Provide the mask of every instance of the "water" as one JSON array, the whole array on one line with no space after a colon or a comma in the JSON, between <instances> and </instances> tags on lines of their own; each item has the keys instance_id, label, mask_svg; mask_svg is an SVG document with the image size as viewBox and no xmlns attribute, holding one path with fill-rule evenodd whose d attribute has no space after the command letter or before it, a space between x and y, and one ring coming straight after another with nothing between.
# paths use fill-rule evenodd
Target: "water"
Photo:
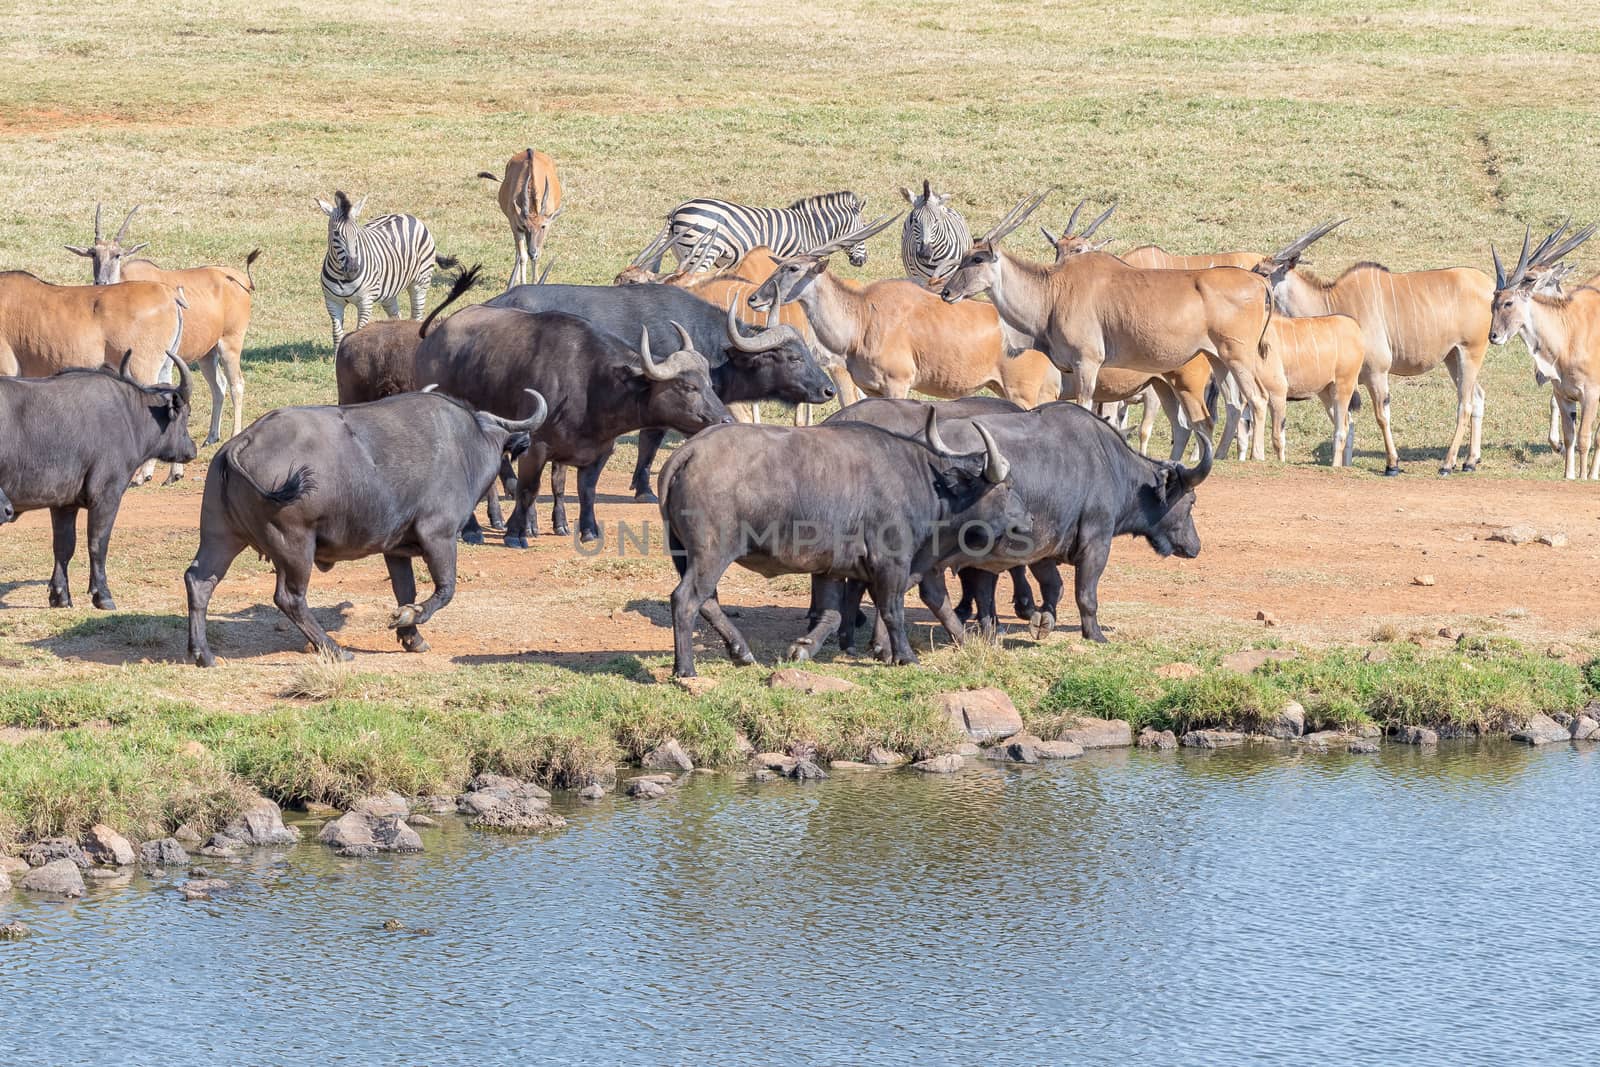
<instances>
[{"instance_id":1,"label":"water","mask_svg":"<svg viewBox=\"0 0 1600 1067\"><path fill-rule=\"evenodd\" d=\"M838 1063L1594 1063L1600 1031L1591 1006L1599 966L1592 896L1600 871L1593 835L1600 809L1596 750L1457 743L1429 752L1391 746L1374 756L1118 752L1033 770L980 765L946 779L899 773L843 773L815 786L696 776L668 799L568 809L570 829L544 838L485 836L454 822L423 832L426 854L343 861L313 842L212 869L246 888L212 903L187 903L141 878L69 904L0 900L0 918L20 917L36 929L30 941L0 946L0 1062L161 1064ZM433 935L379 929L389 916Z\"/></svg>"}]
</instances>

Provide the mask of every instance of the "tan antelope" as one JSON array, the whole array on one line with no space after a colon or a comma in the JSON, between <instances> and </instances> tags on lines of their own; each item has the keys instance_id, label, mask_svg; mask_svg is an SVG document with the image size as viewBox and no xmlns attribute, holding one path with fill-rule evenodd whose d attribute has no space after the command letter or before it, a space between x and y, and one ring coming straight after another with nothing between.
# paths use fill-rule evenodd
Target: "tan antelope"
<instances>
[{"instance_id":1,"label":"tan antelope","mask_svg":"<svg viewBox=\"0 0 1600 1067\"><path fill-rule=\"evenodd\" d=\"M760 310L800 303L821 345L842 355L855 385L866 395L904 399L912 390L939 398L966 397L987 388L1028 409L1060 396L1060 374L1038 351L1009 354L994 306L981 303L946 304L917 282L903 279L876 281L857 290L828 271L830 253L862 243L898 218L888 215L865 227L839 237L802 254L781 259L772 275L748 298L750 307Z\"/></svg>"},{"instance_id":2,"label":"tan antelope","mask_svg":"<svg viewBox=\"0 0 1600 1067\"><path fill-rule=\"evenodd\" d=\"M1338 314L1300 318L1278 315L1269 324L1263 346L1265 368L1261 378L1268 394L1272 436L1279 461L1287 460L1286 423L1288 401L1319 397L1333 427L1331 466L1349 466L1353 457L1353 438L1348 419L1365 362L1366 342L1358 321L1347 315Z\"/></svg>"},{"instance_id":3,"label":"tan antelope","mask_svg":"<svg viewBox=\"0 0 1600 1067\"><path fill-rule=\"evenodd\" d=\"M1571 287L1565 285L1566 279L1575 272L1571 266L1557 261L1588 238L1596 230L1595 223L1577 231L1558 246L1556 242L1565 232L1570 223L1569 218L1543 240L1530 259L1525 284L1535 291L1561 295L1569 288L1600 287L1600 274L1593 275ZM1567 402L1556 385L1540 370L1535 359L1535 382L1538 387L1551 386L1552 390L1548 442L1555 453L1565 455L1575 428L1578 413L1576 404ZM1535 340L1524 329L1522 336L1531 356L1534 355Z\"/></svg>"},{"instance_id":4,"label":"tan antelope","mask_svg":"<svg viewBox=\"0 0 1600 1067\"><path fill-rule=\"evenodd\" d=\"M1170 457L1175 461L1183 457L1194 429L1209 438L1215 428L1206 397L1214 372L1205 356L1197 356L1176 371L1157 376L1113 367L1102 367L1093 398L1096 413L1115 423L1113 406L1138 402L1145 404L1138 430L1140 455L1147 455L1157 406L1168 418L1172 439ZM1072 370L1061 370L1064 395L1075 395L1075 386Z\"/></svg>"},{"instance_id":5,"label":"tan antelope","mask_svg":"<svg viewBox=\"0 0 1600 1067\"><path fill-rule=\"evenodd\" d=\"M1237 377L1245 400L1257 414L1252 456L1265 459L1266 396L1259 382L1262 340L1271 312L1265 285L1248 271L1227 267L1198 270L1152 270L1132 267L1104 251L1086 251L1050 265L1022 260L998 249L999 242L1027 218L1047 193L1021 201L999 224L976 243L943 287L942 298L951 303L987 291L1003 319L1048 354L1058 367L1074 370L1075 398L1083 406L1091 405L1101 369L1106 365L1156 376L1178 370L1199 354Z\"/></svg>"},{"instance_id":6,"label":"tan antelope","mask_svg":"<svg viewBox=\"0 0 1600 1067\"><path fill-rule=\"evenodd\" d=\"M198 362L210 388L212 406L210 428L202 447L219 442L225 389L232 405L232 436L243 429L244 384L241 361L245 335L250 321L254 288L252 267L261 254L258 248L247 254L244 271L224 266L206 266L166 271L149 259L133 258L148 242L124 247L127 229L139 207L132 209L113 238L102 237L100 203L96 203L94 241L90 246L65 246L68 251L91 260L94 285L104 285L127 281L153 282L184 291L187 305L181 358L190 363Z\"/></svg>"},{"instance_id":7,"label":"tan antelope","mask_svg":"<svg viewBox=\"0 0 1600 1067\"><path fill-rule=\"evenodd\" d=\"M1296 317L1346 313L1355 319L1363 331L1365 356L1361 379L1368 389L1386 449L1386 476L1401 473L1390 420L1389 376L1414 377L1445 364L1455 382L1458 395L1456 429L1439 474L1451 474L1470 426L1470 445L1462 471L1474 471L1481 458L1481 431L1484 397L1478 378L1488 344L1493 284L1483 272L1470 268L1452 268L1395 273L1376 263L1358 263L1328 282L1297 266L1306 247L1346 220L1339 220L1316 227L1253 268L1270 284L1278 310Z\"/></svg>"},{"instance_id":8,"label":"tan antelope","mask_svg":"<svg viewBox=\"0 0 1600 1067\"><path fill-rule=\"evenodd\" d=\"M530 148L514 155L507 161L497 194L498 203L511 228L515 254L514 266L507 284L507 289L525 282L535 270L551 224L563 212L561 184L554 163L547 154ZM481 179L495 180L497 176L487 170L477 173Z\"/></svg>"},{"instance_id":9,"label":"tan antelope","mask_svg":"<svg viewBox=\"0 0 1600 1067\"><path fill-rule=\"evenodd\" d=\"M1527 341L1537 372L1549 382L1564 409L1577 408L1577 427L1569 429L1567 419L1562 423L1566 478L1600 479L1600 451L1591 452L1596 415L1600 408L1600 291L1583 285L1568 292L1552 291L1540 286L1540 276L1530 276L1530 264L1546 268L1558 257L1551 254L1552 237L1541 243L1539 252L1530 254L1530 235L1526 233L1518 262L1508 276L1491 244L1491 253L1496 275L1489 337L1492 344L1504 344L1520 334ZM1590 235L1592 230L1579 232L1577 243L1555 247L1555 252L1569 251Z\"/></svg>"}]
</instances>

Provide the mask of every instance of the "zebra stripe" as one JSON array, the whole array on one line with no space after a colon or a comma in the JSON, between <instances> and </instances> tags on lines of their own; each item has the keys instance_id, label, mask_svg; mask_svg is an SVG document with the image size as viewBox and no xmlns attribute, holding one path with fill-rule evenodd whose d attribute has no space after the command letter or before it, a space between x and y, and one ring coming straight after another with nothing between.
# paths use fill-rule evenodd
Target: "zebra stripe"
<instances>
[{"instance_id":1,"label":"zebra stripe","mask_svg":"<svg viewBox=\"0 0 1600 1067\"><path fill-rule=\"evenodd\" d=\"M971 248L971 235L966 223L959 213L945 204L946 194L935 194L928 196L918 195L912 201L912 208L903 225L901 248L902 261L907 276L914 279L929 279L947 276Z\"/></svg>"},{"instance_id":2,"label":"zebra stripe","mask_svg":"<svg viewBox=\"0 0 1600 1067\"><path fill-rule=\"evenodd\" d=\"M364 224L352 217L347 199L341 196L337 210L330 216L327 248L321 271L321 284L333 326L335 345L343 338L343 306L353 303L357 306L358 328L368 323L373 305L383 305L395 315L400 294L409 292L412 317L421 320L431 279L438 260L434 241L425 224L413 216L402 214L383 215Z\"/></svg>"},{"instance_id":3,"label":"zebra stripe","mask_svg":"<svg viewBox=\"0 0 1600 1067\"><path fill-rule=\"evenodd\" d=\"M766 245L777 258L803 253L861 226L865 202L853 192L843 191L800 199L786 208L753 207L710 198L697 198L679 205L668 217L669 246L681 266L704 238L707 242L697 260L702 269L730 265L757 246ZM866 262L866 244L859 244L849 248L850 263L859 266Z\"/></svg>"}]
</instances>

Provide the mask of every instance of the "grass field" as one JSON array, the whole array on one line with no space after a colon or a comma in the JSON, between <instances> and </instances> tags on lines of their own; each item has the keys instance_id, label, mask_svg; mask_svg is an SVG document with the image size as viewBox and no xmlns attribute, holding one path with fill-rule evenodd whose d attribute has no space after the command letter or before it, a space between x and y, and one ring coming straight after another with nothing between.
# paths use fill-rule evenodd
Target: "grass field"
<instances>
[{"instance_id":1,"label":"grass field","mask_svg":"<svg viewBox=\"0 0 1600 1067\"><path fill-rule=\"evenodd\" d=\"M112 5L0 3L0 269L25 268L53 281L87 281L87 266L61 247L87 241L96 200L112 222L142 203L132 232L163 265L240 261L253 246L264 250L245 365L248 418L282 404L333 401L330 339L317 281L326 225L312 198L339 188L370 197L368 212L410 211L430 222L442 250L504 277L512 257L491 184L473 177L530 143L559 161L568 205L549 242L557 281L604 282L655 232L665 211L689 195L712 193L763 204L845 187L867 196L870 212L902 207L897 188L931 176L980 231L1028 191L1059 188L1037 219L1058 228L1078 198L1117 203L1113 251L1152 241L1174 251L1274 248L1319 219L1352 216L1311 258L1323 274L1368 258L1402 269L1463 264L1488 270L1488 241L1512 245L1523 228L1600 215L1600 126L1593 86L1600 16L1583 4L1153 2L1100 6L983 1L932 9L880 3L489 5L441 10L373 3L216 5L135 1ZM33 668L3 723L25 734L0 752L0 778L31 783L0 816L0 834L71 826L99 812L161 819L187 811L194 797L150 806L151 783L173 777L175 745L187 734L204 735L253 786L277 788L249 745L184 699L184 668L152 665L52 681L35 640L84 622L77 614L4 623L0 659ZM503 703L552 736L578 736L595 762L628 752L650 718L630 713L660 703L687 716L687 697L642 697L621 682L545 667L462 667L468 692L523 689ZM1548 405L1519 342L1488 354L1485 469L1534 478L1560 477L1544 441ZM1416 478L1435 466L1453 424L1453 391L1445 373L1395 384L1395 433ZM391 737L409 707L455 715L453 700L422 681L383 682L367 729ZM348 703L311 700L273 713L269 731L291 755ZM702 740L713 754L772 701L739 682ZM1304 464L1327 452L1325 419L1301 404L1290 419L1291 461ZM1023 694L1040 695L1064 668L1058 652L1006 665ZM494 762L498 734L458 730L452 758ZM900 273L894 230L873 243L862 278ZM1369 411L1358 422L1358 465L1370 476L1383 465ZM898 706L905 684L875 674L867 718ZM990 667L958 661L931 676L944 683L983 679ZM1042 257L1044 246L1031 224L1010 238L1012 251ZM1144 649L1107 661L1134 672L1171 654ZM1568 693L1577 682L1539 675L1526 691ZM327 795L392 774L340 777ZM46 705L67 708L61 723L28 719ZM165 549L179 571L193 535ZM319 792L297 780L284 798Z\"/></svg>"}]
</instances>

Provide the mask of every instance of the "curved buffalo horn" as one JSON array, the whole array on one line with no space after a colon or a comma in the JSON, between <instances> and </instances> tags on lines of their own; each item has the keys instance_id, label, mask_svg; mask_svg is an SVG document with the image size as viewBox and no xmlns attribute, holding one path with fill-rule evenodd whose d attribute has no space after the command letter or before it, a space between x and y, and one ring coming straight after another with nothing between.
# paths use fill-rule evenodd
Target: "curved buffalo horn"
<instances>
[{"instance_id":1,"label":"curved buffalo horn","mask_svg":"<svg viewBox=\"0 0 1600 1067\"><path fill-rule=\"evenodd\" d=\"M172 361L178 376L178 394L186 406L191 401L192 393L192 379L191 374L184 360L170 351L166 356Z\"/></svg>"},{"instance_id":2,"label":"curved buffalo horn","mask_svg":"<svg viewBox=\"0 0 1600 1067\"><path fill-rule=\"evenodd\" d=\"M115 241L120 244L124 238L129 225L135 213L139 210L141 205L135 205L127 215L116 236Z\"/></svg>"},{"instance_id":3,"label":"curved buffalo horn","mask_svg":"<svg viewBox=\"0 0 1600 1067\"><path fill-rule=\"evenodd\" d=\"M735 312L736 297L728 303L726 327L733 347L740 351L753 354L770 351L791 340L801 341L800 333L793 327L787 324L771 325L748 338L741 331L739 321ZM772 319L769 313L769 324Z\"/></svg>"},{"instance_id":4,"label":"curved buffalo horn","mask_svg":"<svg viewBox=\"0 0 1600 1067\"><path fill-rule=\"evenodd\" d=\"M974 423L974 427L984 442L986 457L984 472L985 480L992 484L1004 483L1010 472L1010 463L1000 450L998 445L988 430L980 424Z\"/></svg>"},{"instance_id":5,"label":"curved buffalo horn","mask_svg":"<svg viewBox=\"0 0 1600 1067\"><path fill-rule=\"evenodd\" d=\"M946 445L939 433L937 426L937 414L935 405L929 404L925 428L925 437L929 447L935 454L945 457L950 457L958 455Z\"/></svg>"},{"instance_id":6,"label":"curved buffalo horn","mask_svg":"<svg viewBox=\"0 0 1600 1067\"><path fill-rule=\"evenodd\" d=\"M1010 211L1004 219L987 233L981 240L991 245L997 243L1021 225L1054 189L1052 186L1032 197L1025 197Z\"/></svg>"},{"instance_id":7,"label":"curved buffalo horn","mask_svg":"<svg viewBox=\"0 0 1600 1067\"><path fill-rule=\"evenodd\" d=\"M1197 465L1192 468L1179 466L1177 472L1179 480L1185 489L1192 491L1208 477L1213 467L1214 455L1212 444L1208 436L1202 433L1199 437L1201 455Z\"/></svg>"},{"instance_id":8,"label":"curved buffalo horn","mask_svg":"<svg viewBox=\"0 0 1600 1067\"><path fill-rule=\"evenodd\" d=\"M1350 220L1346 217L1314 227L1270 257L1277 263L1287 263L1298 258L1305 249L1345 222Z\"/></svg>"},{"instance_id":9,"label":"curved buffalo horn","mask_svg":"<svg viewBox=\"0 0 1600 1067\"><path fill-rule=\"evenodd\" d=\"M693 340L689 333L683 325L675 320L669 320L671 325L678 334L680 339L681 346L680 350L695 352Z\"/></svg>"},{"instance_id":10,"label":"curved buffalo horn","mask_svg":"<svg viewBox=\"0 0 1600 1067\"><path fill-rule=\"evenodd\" d=\"M1082 210L1087 205L1087 197L1078 202L1069 218L1068 222L1063 232L1065 236L1071 234L1076 224L1078 218Z\"/></svg>"},{"instance_id":11,"label":"curved buffalo horn","mask_svg":"<svg viewBox=\"0 0 1600 1067\"><path fill-rule=\"evenodd\" d=\"M529 388L523 390L533 397L536 403L535 411L525 419L518 421L508 420L488 412L478 412L479 416L509 433L531 432L539 428L545 420L548 410L545 398L536 390Z\"/></svg>"},{"instance_id":12,"label":"curved buffalo horn","mask_svg":"<svg viewBox=\"0 0 1600 1067\"><path fill-rule=\"evenodd\" d=\"M651 354L647 327L641 330L641 343L639 347L639 353L641 357L643 373L646 378L656 381L663 381L671 378L672 374L655 363Z\"/></svg>"},{"instance_id":13,"label":"curved buffalo horn","mask_svg":"<svg viewBox=\"0 0 1600 1067\"><path fill-rule=\"evenodd\" d=\"M1116 207L1116 203L1114 202L1084 229L1080 235L1087 238L1093 235L1096 231L1109 217L1114 211Z\"/></svg>"},{"instance_id":14,"label":"curved buffalo horn","mask_svg":"<svg viewBox=\"0 0 1600 1067\"><path fill-rule=\"evenodd\" d=\"M102 212L102 206L101 202L97 201L95 211L94 235L95 243L99 243L102 238L101 216Z\"/></svg>"},{"instance_id":15,"label":"curved buffalo horn","mask_svg":"<svg viewBox=\"0 0 1600 1067\"><path fill-rule=\"evenodd\" d=\"M431 383L419 391L423 393L431 393L438 389L438 383Z\"/></svg>"}]
</instances>

